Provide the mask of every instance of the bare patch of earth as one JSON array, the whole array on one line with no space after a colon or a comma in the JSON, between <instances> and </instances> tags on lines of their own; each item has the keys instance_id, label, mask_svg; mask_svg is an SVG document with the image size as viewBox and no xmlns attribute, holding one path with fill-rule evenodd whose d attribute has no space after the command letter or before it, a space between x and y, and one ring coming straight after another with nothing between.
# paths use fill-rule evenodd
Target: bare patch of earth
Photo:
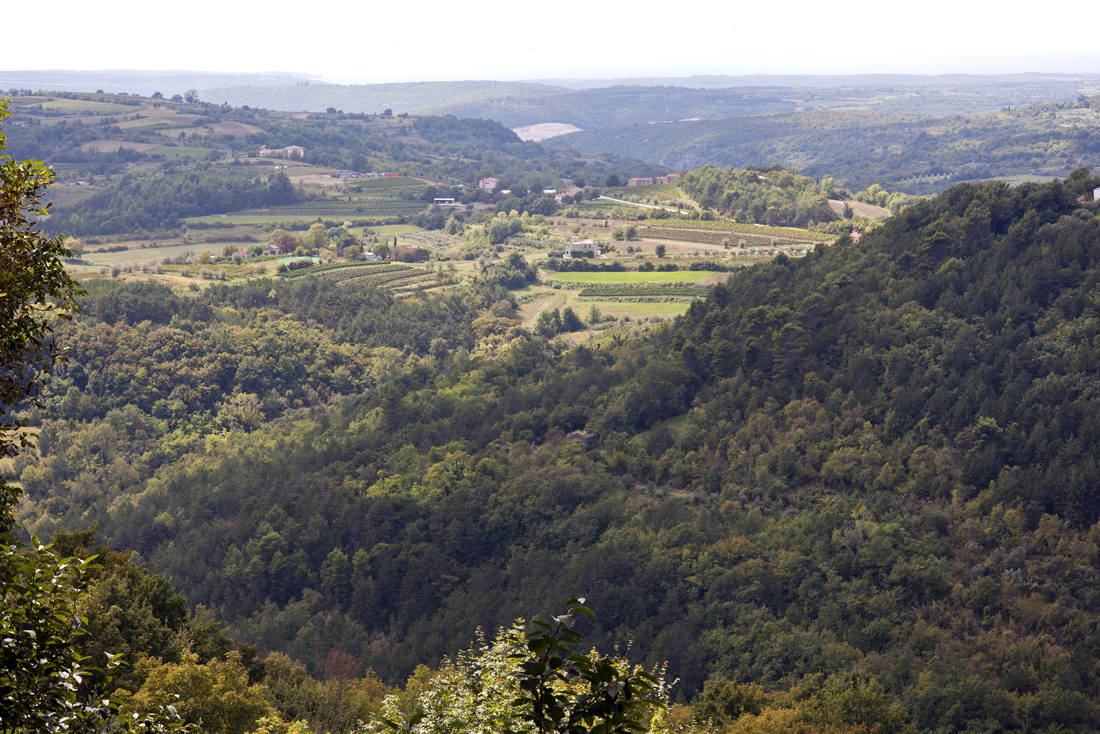
<instances>
[{"instance_id":1,"label":"bare patch of earth","mask_svg":"<svg viewBox=\"0 0 1100 734\"><path fill-rule=\"evenodd\" d=\"M539 141L575 132L582 131L582 129L573 125L564 123L544 123L534 125L519 127L512 130L524 141Z\"/></svg>"},{"instance_id":2,"label":"bare patch of earth","mask_svg":"<svg viewBox=\"0 0 1100 734\"><path fill-rule=\"evenodd\" d=\"M831 209L836 213L843 216L846 204L856 216L879 219L889 217L890 213L888 209L861 202L851 201L829 200L828 203Z\"/></svg>"}]
</instances>

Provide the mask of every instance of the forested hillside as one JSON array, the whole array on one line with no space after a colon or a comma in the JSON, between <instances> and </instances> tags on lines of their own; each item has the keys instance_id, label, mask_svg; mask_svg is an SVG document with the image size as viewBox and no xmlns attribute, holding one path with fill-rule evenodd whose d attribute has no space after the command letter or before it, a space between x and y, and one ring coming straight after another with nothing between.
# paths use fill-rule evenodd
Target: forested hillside
<instances>
[{"instance_id":1,"label":"forested hillside","mask_svg":"<svg viewBox=\"0 0 1100 734\"><path fill-rule=\"evenodd\" d=\"M864 188L875 183L910 193L941 191L954 181L1023 174L1047 173L1061 176L1092 159L1096 152L1100 115L1090 97L1075 101L1038 104L970 117L939 117L859 111L820 111L675 122L657 126L643 125L606 127L553 138L547 143L587 151L629 156L665 165L675 170L707 164L736 167L778 163L817 177L828 174L851 189Z\"/></svg>"},{"instance_id":2,"label":"forested hillside","mask_svg":"<svg viewBox=\"0 0 1100 734\"><path fill-rule=\"evenodd\" d=\"M349 112L377 114L388 108L398 113L495 119L511 127L551 122L571 123L587 130L617 126L700 118L706 119L835 108L881 111L885 113L948 116L986 114L1004 107L1041 102L1072 101L1085 90L1096 90L1096 75L1013 74L990 76L958 74L942 75L869 74L844 76L778 75L577 80L549 80L543 83L477 81L355 85L308 84L229 86L209 90L210 98L274 110L303 110L321 113L331 106Z\"/></svg>"},{"instance_id":3,"label":"forested hillside","mask_svg":"<svg viewBox=\"0 0 1100 734\"><path fill-rule=\"evenodd\" d=\"M316 665L316 651L344 650L392 684L466 645L475 635L583 594L600 615L589 639L602 650L616 645L650 665L667 660L678 701L747 700L710 717L712 726L758 731L817 690L862 690L885 719L858 712L849 724L885 722L919 731L1089 731L1100 725L1099 505L1096 432L1100 227L1093 208L1075 200L1100 182L1081 169L1066 181L1039 186L963 185L908 208L865 237L744 270L667 328L625 343L569 349L516 328L507 293L489 288L404 304L376 292L267 280L177 298L158 287L109 284L90 290L82 319L57 331L74 355L52 382L38 453L10 465L28 493L19 511L29 531L99 524L100 538L116 549L131 549L194 603L207 605L236 640ZM506 337L500 349L478 346L487 332Z\"/></svg>"}]
</instances>

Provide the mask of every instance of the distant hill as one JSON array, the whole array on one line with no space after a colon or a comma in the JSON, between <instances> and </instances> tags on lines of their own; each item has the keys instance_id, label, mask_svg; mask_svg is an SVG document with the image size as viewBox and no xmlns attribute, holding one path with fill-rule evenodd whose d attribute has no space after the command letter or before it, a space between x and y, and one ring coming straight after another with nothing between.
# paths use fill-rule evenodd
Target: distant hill
<instances>
[{"instance_id":1,"label":"distant hill","mask_svg":"<svg viewBox=\"0 0 1100 734\"><path fill-rule=\"evenodd\" d=\"M323 112L331 107L350 113L379 113L391 108L396 113L433 109L445 104L473 106L480 114L462 116L488 117L495 104L492 100L520 100L564 94L567 90L544 85L490 81L459 81L455 82L423 82L361 85L296 85L276 87L229 86L212 90L208 93L209 99L225 100L236 106L246 105L274 110Z\"/></svg>"},{"instance_id":2,"label":"distant hill","mask_svg":"<svg viewBox=\"0 0 1100 734\"><path fill-rule=\"evenodd\" d=\"M1097 74L1066 74L1024 73L1001 75L952 74L931 75L917 74L799 75L766 74L748 75L696 75L684 77L635 77L596 79L535 79L530 82L574 89L585 89L615 86L674 86L698 89L716 89L736 87L804 87L819 88L879 86L1010 85L1014 86L1050 83L1058 84L1086 82L1095 83Z\"/></svg>"},{"instance_id":3,"label":"distant hill","mask_svg":"<svg viewBox=\"0 0 1100 734\"><path fill-rule=\"evenodd\" d=\"M778 163L814 176L831 175L840 183L854 190L876 183L909 193L926 193L943 190L955 182L1023 174L1064 175L1100 154L1100 105L1086 99L1079 102L1051 103L967 118L895 115L861 111L802 112L777 115L746 116L659 125L632 125L579 132L550 139L545 144L633 157L675 169L687 169L706 164L737 167Z\"/></svg>"},{"instance_id":4,"label":"distant hill","mask_svg":"<svg viewBox=\"0 0 1100 734\"><path fill-rule=\"evenodd\" d=\"M21 89L78 92L93 92L100 90L111 93L121 92L146 96L159 92L169 97L194 88L201 92L215 87L238 86L258 87L298 85L307 83L320 84L318 76L294 72L240 73L205 72L178 70L163 71L111 70L76 71L72 70L20 71L0 71L0 90Z\"/></svg>"},{"instance_id":5,"label":"distant hill","mask_svg":"<svg viewBox=\"0 0 1100 734\"><path fill-rule=\"evenodd\" d=\"M943 116L987 114L1004 108L1051 101L1072 101L1082 94L1100 93L1100 75L1055 76L1034 74L985 77L970 75L919 76L896 75L707 77L564 81L559 84L487 81L431 82L360 85L306 85L216 88L206 92L205 99L274 110L323 112L330 108L349 112L377 113L389 109L401 113L494 119L512 128L551 123L569 124L588 130L635 124L825 110L856 111Z\"/></svg>"}]
</instances>

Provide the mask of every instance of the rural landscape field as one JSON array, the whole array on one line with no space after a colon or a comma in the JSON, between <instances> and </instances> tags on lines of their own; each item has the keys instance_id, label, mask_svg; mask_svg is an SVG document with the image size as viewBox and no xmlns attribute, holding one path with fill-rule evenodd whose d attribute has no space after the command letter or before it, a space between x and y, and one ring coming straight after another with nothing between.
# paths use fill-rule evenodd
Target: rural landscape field
<instances>
[{"instance_id":1,"label":"rural landscape field","mask_svg":"<svg viewBox=\"0 0 1100 734\"><path fill-rule=\"evenodd\" d=\"M0 71L0 174L0 335L0 733L55 731L245 734L972 734L1100 731L1100 404L1100 73L764 75L333 84L299 73Z\"/></svg>"}]
</instances>

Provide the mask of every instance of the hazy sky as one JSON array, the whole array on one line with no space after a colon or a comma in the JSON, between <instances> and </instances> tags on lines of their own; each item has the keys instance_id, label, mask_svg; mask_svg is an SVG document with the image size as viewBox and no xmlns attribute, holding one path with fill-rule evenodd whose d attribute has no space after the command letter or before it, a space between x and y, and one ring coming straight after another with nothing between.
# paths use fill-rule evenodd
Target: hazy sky
<instances>
[{"instance_id":1,"label":"hazy sky","mask_svg":"<svg viewBox=\"0 0 1100 734\"><path fill-rule=\"evenodd\" d=\"M856 1L837 4L806 2L613 3L602 0L560 3L401 1L302 3L278 5L202 0L180 3L155 3L126 0L55 0L42 6L17 2L5 12L6 37L0 47L0 69L174 69L251 72L280 70L318 74L329 82L362 83L426 80L566 78L765 73L965 72L982 73L1037 71L1100 72L1100 44L1088 41L1072 46L1066 26L1070 17L1063 13L1013 12L1011 6L941 0L906 4Z\"/></svg>"}]
</instances>

